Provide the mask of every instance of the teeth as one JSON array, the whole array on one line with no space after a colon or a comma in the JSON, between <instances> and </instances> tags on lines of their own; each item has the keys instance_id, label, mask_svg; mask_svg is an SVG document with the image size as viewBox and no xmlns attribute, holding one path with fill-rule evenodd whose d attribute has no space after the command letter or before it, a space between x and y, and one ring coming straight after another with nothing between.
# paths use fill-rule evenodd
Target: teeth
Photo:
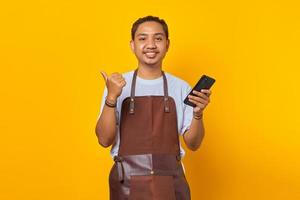
<instances>
[{"instance_id":1,"label":"teeth","mask_svg":"<svg viewBox=\"0 0 300 200\"><path fill-rule=\"evenodd\" d=\"M155 53L147 53L145 54L149 57L153 57L157 54Z\"/></svg>"}]
</instances>

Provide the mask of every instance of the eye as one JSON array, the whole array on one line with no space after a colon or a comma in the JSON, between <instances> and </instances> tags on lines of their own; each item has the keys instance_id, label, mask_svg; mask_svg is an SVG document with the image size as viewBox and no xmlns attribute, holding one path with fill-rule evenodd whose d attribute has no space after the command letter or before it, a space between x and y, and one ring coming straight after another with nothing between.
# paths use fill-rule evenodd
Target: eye
<instances>
[{"instance_id":1,"label":"eye","mask_svg":"<svg viewBox=\"0 0 300 200\"><path fill-rule=\"evenodd\" d=\"M137 40L142 41L146 39L143 37L141 37Z\"/></svg>"},{"instance_id":2,"label":"eye","mask_svg":"<svg viewBox=\"0 0 300 200\"><path fill-rule=\"evenodd\" d=\"M160 37L154 38L158 41L162 41L162 38Z\"/></svg>"}]
</instances>

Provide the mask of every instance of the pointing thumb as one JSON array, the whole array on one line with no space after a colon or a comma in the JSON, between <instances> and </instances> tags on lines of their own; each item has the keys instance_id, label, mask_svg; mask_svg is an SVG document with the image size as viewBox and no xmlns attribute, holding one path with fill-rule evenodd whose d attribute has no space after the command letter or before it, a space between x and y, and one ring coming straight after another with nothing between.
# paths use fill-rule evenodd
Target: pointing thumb
<instances>
[{"instance_id":1,"label":"pointing thumb","mask_svg":"<svg viewBox=\"0 0 300 200\"><path fill-rule=\"evenodd\" d=\"M102 76L104 79L106 83L108 77L106 73L107 72L101 71Z\"/></svg>"}]
</instances>

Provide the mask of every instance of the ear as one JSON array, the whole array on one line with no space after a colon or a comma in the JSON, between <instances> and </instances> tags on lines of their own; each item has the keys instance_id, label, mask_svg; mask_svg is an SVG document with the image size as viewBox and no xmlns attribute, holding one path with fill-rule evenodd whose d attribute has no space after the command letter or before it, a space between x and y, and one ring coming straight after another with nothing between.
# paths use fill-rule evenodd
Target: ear
<instances>
[{"instance_id":1,"label":"ear","mask_svg":"<svg viewBox=\"0 0 300 200\"><path fill-rule=\"evenodd\" d=\"M166 46L166 51L168 51L170 44L170 40L168 38Z\"/></svg>"},{"instance_id":2,"label":"ear","mask_svg":"<svg viewBox=\"0 0 300 200\"><path fill-rule=\"evenodd\" d=\"M134 41L132 39L130 42L130 46L133 53L135 52Z\"/></svg>"}]
</instances>

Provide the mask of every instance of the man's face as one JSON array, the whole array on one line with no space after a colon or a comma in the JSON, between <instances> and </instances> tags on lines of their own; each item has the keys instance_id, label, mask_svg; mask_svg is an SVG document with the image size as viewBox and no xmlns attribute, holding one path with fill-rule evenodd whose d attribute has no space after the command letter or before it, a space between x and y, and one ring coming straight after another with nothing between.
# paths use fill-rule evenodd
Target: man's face
<instances>
[{"instance_id":1,"label":"man's face","mask_svg":"<svg viewBox=\"0 0 300 200\"><path fill-rule=\"evenodd\" d=\"M135 34L134 40L130 41L132 51L134 52L138 60L141 64L152 66L161 63L169 47L169 40L166 39L166 36L164 31L162 25L157 22L145 22L141 24L140 24Z\"/></svg>"}]
</instances>

